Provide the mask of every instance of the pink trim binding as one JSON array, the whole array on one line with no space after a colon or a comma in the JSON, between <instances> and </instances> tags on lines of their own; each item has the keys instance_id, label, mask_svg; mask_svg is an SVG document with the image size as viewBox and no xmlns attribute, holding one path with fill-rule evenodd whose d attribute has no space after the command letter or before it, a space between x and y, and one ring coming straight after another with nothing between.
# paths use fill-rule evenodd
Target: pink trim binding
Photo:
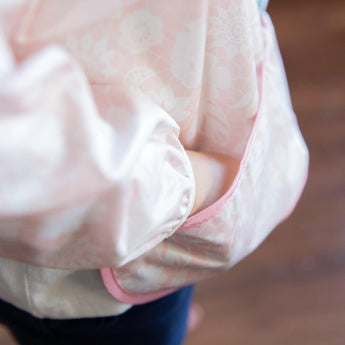
<instances>
[{"instance_id":1,"label":"pink trim binding","mask_svg":"<svg viewBox=\"0 0 345 345\"><path fill-rule=\"evenodd\" d=\"M158 292L143 294L129 293L122 288L116 277L114 270L111 268L102 268L100 270L103 282L109 293L118 300L126 304L141 304L153 301L157 299L165 296L176 291L178 289L170 289Z\"/></svg>"}]
</instances>

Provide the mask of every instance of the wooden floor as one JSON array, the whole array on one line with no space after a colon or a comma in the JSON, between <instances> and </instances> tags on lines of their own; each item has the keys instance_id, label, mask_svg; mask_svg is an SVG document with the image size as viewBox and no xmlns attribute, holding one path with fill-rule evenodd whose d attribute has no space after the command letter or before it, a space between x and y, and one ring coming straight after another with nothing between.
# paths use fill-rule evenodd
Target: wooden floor
<instances>
[{"instance_id":1,"label":"wooden floor","mask_svg":"<svg viewBox=\"0 0 345 345\"><path fill-rule=\"evenodd\" d=\"M189 335L184 345L345 345L345 0L271 0L269 11L276 28L289 79L294 107L299 119L300 126L309 147L311 156L309 180L304 194L294 214L274 231L260 248L230 271L210 281L199 283L195 299L202 304L206 312L206 318L200 328ZM15 345L4 329L0 329L0 345Z\"/></svg>"}]
</instances>

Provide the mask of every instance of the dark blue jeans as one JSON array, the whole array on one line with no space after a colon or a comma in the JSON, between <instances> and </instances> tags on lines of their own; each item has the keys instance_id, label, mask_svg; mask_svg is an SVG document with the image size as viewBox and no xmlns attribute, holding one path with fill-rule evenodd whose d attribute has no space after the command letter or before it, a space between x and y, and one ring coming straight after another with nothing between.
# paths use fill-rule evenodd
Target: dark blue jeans
<instances>
[{"instance_id":1,"label":"dark blue jeans","mask_svg":"<svg viewBox=\"0 0 345 345\"><path fill-rule=\"evenodd\" d=\"M21 310L6 302L0 300L0 322L6 325L20 344L25 345L92 345L109 345L179 345L183 342L186 332L188 312L193 292L193 287L189 286L156 301L133 307L126 312L117 316L61 320L44 318L39 319L26 312Z\"/></svg>"}]
</instances>

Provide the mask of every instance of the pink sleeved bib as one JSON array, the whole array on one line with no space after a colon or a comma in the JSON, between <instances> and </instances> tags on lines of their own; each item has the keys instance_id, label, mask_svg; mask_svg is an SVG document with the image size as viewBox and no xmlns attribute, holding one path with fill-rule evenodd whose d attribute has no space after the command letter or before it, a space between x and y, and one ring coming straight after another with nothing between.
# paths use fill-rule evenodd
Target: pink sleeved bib
<instances>
[{"instance_id":1,"label":"pink sleeved bib","mask_svg":"<svg viewBox=\"0 0 345 345\"><path fill-rule=\"evenodd\" d=\"M140 0L60 1L27 0L12 9L3 5L0 9L2 34L0 48L0 255L5 258L41 267L40 289L32 289L32 305L22 307L47 316L54 312L54 297L41 286L49 286L53 272L101 269L102 280L112 299L131 304L149 301L180 287L209 277L232 266L255 249L274 228L291 213L304 187L308 168L308 152L300 132L291 104L284 71L272 24L266 12L259 9L255 0L175 1ZM234 184L216 203L188 218L194 200L194 177L185 149L220 153L235 157L241 161ZM91 314L79 305L59 311L58 317L80 317ZM91 304L97 305L91 292L88 297ZM6 283L7 275L0 270L0 277ZM21 306L19 295L12 298ZM52 307L45 308L50 297ZM96 313L102 315L102 306Z\"/></svg>"}]
</instances>

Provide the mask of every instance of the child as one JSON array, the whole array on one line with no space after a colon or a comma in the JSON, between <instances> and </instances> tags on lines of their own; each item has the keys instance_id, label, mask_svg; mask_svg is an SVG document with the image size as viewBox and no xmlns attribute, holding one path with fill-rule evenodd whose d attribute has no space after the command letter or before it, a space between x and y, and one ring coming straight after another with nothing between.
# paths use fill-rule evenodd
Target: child
<instances>
[{"instance_id":1,"label":"child","mask_svg":"<svg viewBox=\"0 0 345 345\"><path fill-rule=\"evenodd\" d=\"M307 170L307 152L293 116L270 21L254 0L180 1L135 0L123 1L28 1L1 3L0 12L3 37L1 41L0 138L0 273L1 321L7 324L21 344L181 344L184 336L193 283L231 266L253 250L293 208L303 187Z\"/></svg>"}]
</instances>

